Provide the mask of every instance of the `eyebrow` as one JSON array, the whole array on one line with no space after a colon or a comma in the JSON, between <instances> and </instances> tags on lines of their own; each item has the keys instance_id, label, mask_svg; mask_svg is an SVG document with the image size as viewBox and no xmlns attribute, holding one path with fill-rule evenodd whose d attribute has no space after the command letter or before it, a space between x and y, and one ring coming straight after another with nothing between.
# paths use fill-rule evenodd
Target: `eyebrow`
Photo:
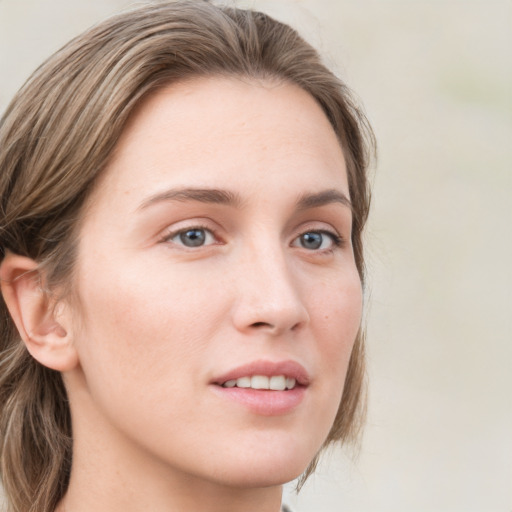
<instances>
[{"instance_id":1,"label":"eyebrow","mask_svg":"<svg viewBox=\"0 0 512 512\"><path fill-rule=\"evenodd\" d=\"M160 202L175 201L181 202L194 201L211 204L220 204L240 208L243 202L239 194L225 189L201 188L179 188L165 191L154 195L143 201L137 210L142 210ZM339 203L347 207L352 211L352 204L350 200L343 192L333 189L328 189L315 193L305 193L299 196L296 205L297 210L305 210L315 208L334 203Z\"/></svg>"},{"instance_id":2,"label":"eyebrow","mask_svg":"<svg viewBox=\"0 0 512 512\"><path fill-rule=\"evenodd\" d=\"M184 188L182 189L173 189L156 194L143 201L138 209L141 210L160 202L169 201L177 201L181 202L190 201L195 201L203 203L219 204L237 207L241 207L242 201L237 193L226 190L207 188Z\"/></svg>"},{"instance_id":3,"label":"eyebrow","mask_svg":"<svg viewBox=\"0 0 512 512\"><path fill-rule=\"evenodd\" d=\"M297 202L297 210L303 210L320 207L326 205L334 203L339 203L347 207L352 211L352 204L349 198L341 191L333 189L329 189L315 193L302 194Z\"/></svg>"}]
</instances>

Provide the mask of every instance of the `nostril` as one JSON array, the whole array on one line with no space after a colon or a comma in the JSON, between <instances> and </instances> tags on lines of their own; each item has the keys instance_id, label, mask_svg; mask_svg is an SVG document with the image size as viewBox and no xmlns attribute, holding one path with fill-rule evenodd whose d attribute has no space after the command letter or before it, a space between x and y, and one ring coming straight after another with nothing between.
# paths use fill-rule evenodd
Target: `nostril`
<instances>
[{"instance_id":1,"label":"nostril","mask_svg":"<svg viewBox=\"0 0 512 512\"><path fill-rule=\"evenodd\" d=\"M256 328L265 327L274 327L270 324L265 322L256 322L251 325L251 326Z\"/></svg>"}]
</instances>

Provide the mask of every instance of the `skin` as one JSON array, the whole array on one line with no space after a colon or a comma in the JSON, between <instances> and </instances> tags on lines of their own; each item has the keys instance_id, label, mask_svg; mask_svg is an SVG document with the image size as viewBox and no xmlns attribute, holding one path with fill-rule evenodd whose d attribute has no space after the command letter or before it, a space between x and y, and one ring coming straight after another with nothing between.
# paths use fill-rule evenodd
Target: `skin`
<instances>
[{"instance_id":1,"label":"skin","mask_svg":"<svg viewBox=\"0 0 512 512\"><path fill-rule=\"evenodd\" d=\"M74 277L74 300L59 308L54 336L68 339L71 348L60 365L69 396L73 420L74 456L70 487L58 510L72 512L95 511L279 511L282 484L298 476L316 454L328 434L339 405L350 354L361 320L362 292L350 242L351 209L331 193L349 198L345 161L337 137L318 104L305 92L292 84L221 78L205 78L173 85L154 94L141 105L126 128L110 164L87 203L80 229L79 248ZM212 380L238 366L261 360L273 362L292 359L307 370L309 383L299 404L283 414L261 414L216 392ZM170 195L188 189L221 189L237 201L225 202ZM187 248L179 235L195 227L205 238L205 244ZM297 205L301 197L331 191L315 204ZM305 232L321 241L320 247L307 245Z\"/></svg>"}]
</instances>

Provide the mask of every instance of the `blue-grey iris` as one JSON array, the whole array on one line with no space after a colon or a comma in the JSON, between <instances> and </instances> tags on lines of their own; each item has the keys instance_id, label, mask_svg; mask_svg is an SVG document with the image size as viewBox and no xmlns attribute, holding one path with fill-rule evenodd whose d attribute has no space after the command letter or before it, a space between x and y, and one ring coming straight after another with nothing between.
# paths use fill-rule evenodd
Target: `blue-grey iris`
<instances>
[{"instance_id":1,"label":"blue-grey iris","mask_svg":"<svg viewBox=\"0 0 512 512\"><path fill-rule=\"evenodd\" d=\"M304 248L313 250L317 249L321 247L323 241L323 237L322 233L314 232L309 232L301 235L301 243Z\"/></svg>"},{"instance_id":2,"label":"blue-grey iris","mask_svg":"<svg viewBox=\"0 0 512 512\"><path fill-rule=\"evenodd\" d=\"M204 229L191 229L180 233L179 237L181 241L185 246L190 247L197 247L202 245L205 243L206 235Z\"/></svg>"}]
</instances>

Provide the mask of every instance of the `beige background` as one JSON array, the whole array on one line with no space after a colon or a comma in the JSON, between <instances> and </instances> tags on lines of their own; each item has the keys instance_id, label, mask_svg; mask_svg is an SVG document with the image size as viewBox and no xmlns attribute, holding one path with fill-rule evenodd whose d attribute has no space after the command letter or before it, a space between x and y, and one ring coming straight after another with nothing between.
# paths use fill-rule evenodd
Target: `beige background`
<instances>
[{"instance_id":1,"label":"beige background","mask_svg":"<svg viewBox=\"0 0 512 512\"><path fill-rule=\"evenodd\" d=\"M379 140L379 160L374 179L374 209L368 232L370 284L368 295L370 406L369 419L359 460L335 452L298 497L290 497L300 512L512 511L512 325L511 321L512 207L512 2L503 0L302 0L238 3L257 6L300 28L363 99ZM0 0L0 111L35 66L80 30L134 2L119 0Z\"/></svg>"}]
</instances>

